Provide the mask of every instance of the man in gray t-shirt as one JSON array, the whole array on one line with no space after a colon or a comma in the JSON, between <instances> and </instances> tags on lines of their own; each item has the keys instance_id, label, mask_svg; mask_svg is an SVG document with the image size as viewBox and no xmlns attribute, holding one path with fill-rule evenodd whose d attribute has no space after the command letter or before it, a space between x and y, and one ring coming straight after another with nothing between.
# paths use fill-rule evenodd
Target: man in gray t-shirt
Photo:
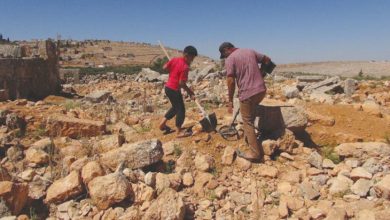
<instances>
[{"instance_id":1,"label":"man in gray t-shirt","mask_svg":"<svg viewBox=\"0 0 390 220\"><path fill-rule=\"evenodd\" d=\"M258 143L254 127L254 122L256 110L256 106L264 99L266 92L265 83L260 69L259 68L258 64L262 63L267 64L270 62L270 58L262 54L250 49L235 48L234 45L229 42L223 42L219 48L221 55L221 59L225 58L225 65L227 72L227 80L229 101L228 106L228 112L232 114L233 102L233 98L235 90L235 84L237 84L238 90L238 95L240 102L240 109L243 122L244 135L246 136L250 149L249 151L244 152L237 150L237 155L250 161L254 162L258 162L263 160L264 153L261 144Z\"/></svg>"}]
</instances>

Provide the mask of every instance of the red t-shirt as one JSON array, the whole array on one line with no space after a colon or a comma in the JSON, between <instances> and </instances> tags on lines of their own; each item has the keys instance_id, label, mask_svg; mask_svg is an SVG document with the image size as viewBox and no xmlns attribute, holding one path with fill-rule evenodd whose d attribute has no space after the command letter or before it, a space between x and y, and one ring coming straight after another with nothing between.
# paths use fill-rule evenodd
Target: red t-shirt
<instances>
[{"instance_id":1,"label":"red t-shirt","mask_svg":"<svg viewBox=\"0 0 390 220\"><path fill-rule=\"evenodd\" d=\"M184 58L182 57L178 57L171 59L167 64L167 66L166 66L170 73L169 72L169 77L167 83L164 85L167 87L174 90L179 90L179 82L180 80L186 82L188 78L189 67Z\"/></svg>"}]
</instances>

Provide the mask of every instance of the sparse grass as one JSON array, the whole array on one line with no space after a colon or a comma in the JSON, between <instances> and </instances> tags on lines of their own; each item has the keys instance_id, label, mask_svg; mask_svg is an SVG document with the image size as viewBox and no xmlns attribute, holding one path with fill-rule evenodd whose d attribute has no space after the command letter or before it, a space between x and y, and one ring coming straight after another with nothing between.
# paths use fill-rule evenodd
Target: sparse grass
<instances>
[{"instance_id":1,"label":"sparse grass","mask_svg":"<svg viewBox=\"0 0 390 220\"><path fill-rule=\"evenodd\" d=\"M321 155L325 158L329 159L330 160L334 163L337 164L341 162L341 160L338 154L334 152L334 147L332 146L325 146L321 147Z\"/></svg>"},{"instance_id":2,"label":"sparse grass","mask_svg":"<svg viewBox=\"0 0 390 220\"><path fill-rule=\"evenodd\" d=\"M69 100L65 102L64 106L67 112L68 111L72 109L77 108L81 106L81 103L70 100Z\"/></svg>"},{"instance_id":3,"label":"sparse grass","mask_svg":"<svg viewBox=\"0 0 390 220\"><path fill-rule=\"evenodd\" d=\"M218 198L217 197L217 196L214 190L210 190L208 193L208 199L212 201Z\"/></svg>"},{"instance_id":4,"label":"sparse grass","mask_svg":"<svg viewBox=\"0 0 390 220\"><path fill-rule=\"evenodd\" d=\"M174 144L174 154L176 157L180 157L182 153L182 150L180 146L176 144Z\"/></svg>"},{"instance_id":5,"label":"sparse grass","mask_svg":"<svg viewBox=\"0 0 390 220\"><path fill-rule=\"evenodd\" d=\"M113 66L101 68L85 67L79 68L80 70L80 76L91 75L104 74L108 72L122 73L130 75L133 74L135 74L141 71L142 68L147 66L143 66L138 65L134 66Z\"/></svg>"},{"instance_id":6,"label":"sparse grass","mask_svg":"<svg viewBox=\"0 0 390 220\"><path fill-rule=\"evenodd\" d=\"M29 211L30 219L33 220L38 220L38 215L36 213L35 209L32 207L30 207Z\"/></svg>"},{"instance_id":7,"label":"sparse grass","mask_svg":"<svg viewBox=\"0 0 390 220\"><path fill-rule=\"evenodd\" d=\"M47 130L46 132L45 124L40 124L38 128L32 133L32 136L37 139L38 139L46 134Z\"/></svg>"},{"instance_id":8,"label":"sparse grass","mask_svg":"<svg viewBox=\"0 0 390 220\"><path fill-rule=\"evenodd\" d=\"M217 177L218 175L218 171L214 166L212 169L211 168L209 172L214 176Z\"/></svg>"},{"instance_id":9,"label":"sparse grass","mask_svg":"<svg viewBox=\"0 0 390 220\"><path fill-rule=\"evenodd\" d=\"M171 160L170 160L166 163L165 164L164 171L165 171L164 173L168 174L173 173L173 172L175 168L175 161Z\"/></svg>"},{"instance_id":10,"label":"sparse grass","mask_svg":"<svg viewBox=\"0 0 390 220\"><path fill-rule=\"evenodd\" d=\"M345 190L345 191L337 193L333 195L335 198L343 198L344 196L353 193L349 190Z\"/></svg>"},{"instance_id":11,"label":"sparse grass","mask_svg":"<svg viewBox=\"0 0 390 220\"><path fill-rule=\"evenodd\" d=\"M143 124L142 123L140 127L136 129L138 133L145 133L150 132L152 128L151 125Z\"/></svg>"}]
</instances>

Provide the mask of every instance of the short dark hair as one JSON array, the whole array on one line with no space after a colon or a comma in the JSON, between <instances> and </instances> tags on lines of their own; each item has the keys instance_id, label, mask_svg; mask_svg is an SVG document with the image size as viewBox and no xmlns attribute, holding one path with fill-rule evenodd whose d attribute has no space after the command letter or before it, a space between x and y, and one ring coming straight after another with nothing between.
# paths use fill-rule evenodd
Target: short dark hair
<instances>
[{"instance_id":1,"label":"short dark hair","mask_svg":"<svg viewBox=\"0 0 390 220\"><path fill-rule=\"evenodd\" d=\"M197 49L193 46L190 45L190 46L185 47L184 49L184 53L192 56L197 56L198 54Z\"/></svg>"},{"instance_id":2,"label":"short dark hair","mask_svg":"<svg viewBox=\"0 0 390 220\"><path fill-rule=\"evenodd\" d=\"M235 48L235 47L232 43L228 42L224 42L220 45L219 50L221 54L220 58L222 58L220 59L226 58L223 53L224 49Z\"/></svg>"}]
</instances>

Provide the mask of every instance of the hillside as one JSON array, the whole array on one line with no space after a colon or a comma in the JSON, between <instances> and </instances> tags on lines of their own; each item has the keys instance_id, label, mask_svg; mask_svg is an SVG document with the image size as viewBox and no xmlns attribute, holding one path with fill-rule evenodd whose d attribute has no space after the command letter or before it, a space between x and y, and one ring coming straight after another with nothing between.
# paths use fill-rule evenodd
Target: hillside
<instances>
[{"instance_id":1,"label":"hillside","mask_svg":"<svg viewBox=\"0 0 390 220\"><path fill-rule=\"evenodd\" d=\"M357 76L361 70L364 75L373 77L390 76L390 61L335 61L333 62L318 62L302 63L286 64L278 65L276 71L282 73L306 73L310 74L333 75L337 75L346 77L350 77Z\"/></svg>"},{"instance_id":2,"label":"hillside","mask_svg":"<svg viewBox=\"0 0 390 220\"><path fill-rule=\"evenodd\" d=\"M97 40L95 41L90 40L86 41L61 41L61 66L66 67L72 66L75 67L97 66L101 65L108 66L116 66L125 65L129 66L140 65L148 66L158 59L165 57L161 49L158 45L153 45L144 43L126 42L114 42L103 40ZM202 67L215 61L205 56L198 56L193 63L193 68ZM171 57L180 56L181 51L166 47L167 50Z\"/></svg>"}]
</instances>

